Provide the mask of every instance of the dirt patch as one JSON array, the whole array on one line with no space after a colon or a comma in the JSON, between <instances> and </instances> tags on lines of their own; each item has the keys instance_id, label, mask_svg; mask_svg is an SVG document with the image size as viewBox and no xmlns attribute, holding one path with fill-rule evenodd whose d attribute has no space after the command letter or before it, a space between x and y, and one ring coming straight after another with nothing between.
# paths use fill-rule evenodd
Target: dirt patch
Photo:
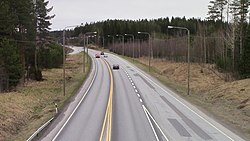
<instances>
[{"instance_id":1,"label":"dirt patch","mask_svg":"<svg viewBox=\"0 0 250 141\"><path fill-rule=\"evenodd\" d=\"M193 103L199 106L213 114L218 119L228 125L238 130L242 133L248 138L250 138L250 89L250 79L227 82L218 76L223 76L223 74L220 75L220 72L215 70L211 71L209 65L202 64L202 65L192 63L190 67L191 67L191 78L190 80L191 96L186 96L186 92L182 91L182 95ZM186 91L187 87L187 63L179 63L157 59L153 59L151 65L156 71L157 75L154 76L158 77L165 78L179 86L183 87L181 88L174 88L177 92L181 92L182 88ZM136 60L143 64L148 65L148 58L141 58Z\"/></svg>"},{"instance_id":2,"label":"dirt patch","mask_svg":"<svg viewBox=\"0 0 250 141\"><path fill-rule=\"evenodd\" d=\"M18 140L22 141L27 139L32 133L55 114L55 103L57 103L59 108L61 108L66 100L70 98L82 83L87 74L82 74L82 55L69 55L68 57L70 61L66 61L66 96L63 96L62 89L63 80L62 77L62 72L63 72L61 68L57 69L49 69L43 71L44 81L36 82L38 81L30 81L23 86L19 86L14 92L4 93L0 93L0 104L1 102L0 111L0 141L11 140ZM90 68L89 63L87 70Z\"/></svg>"}]
</instances>

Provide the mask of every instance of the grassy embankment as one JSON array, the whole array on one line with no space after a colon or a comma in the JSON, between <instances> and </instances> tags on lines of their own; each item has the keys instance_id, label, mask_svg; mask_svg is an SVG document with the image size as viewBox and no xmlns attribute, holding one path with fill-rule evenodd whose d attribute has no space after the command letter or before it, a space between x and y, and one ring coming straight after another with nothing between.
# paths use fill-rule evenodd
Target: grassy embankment
<instances>
[{"instance_id":1,"label":"grassy embankment","mask_svg":"<svg viewBox=\"0 0 250 141\"><path fill-rule=\"evenodd\" d=\"M136 59L133 62L131 58L125 58L140 68L152 75L181 96L189 101L204 111L208 111L207 114L213 117L222 123L226 126L239 133L250 139L250 79L240 80L230 82L226 82L217 75L206 66L202 66L198 64L191 64L191 78L190 80L191 94L187 95L187 63L177 63L169 61L165 61L158 59L154 59L151 64L152 64L151 73L148 72L148 58L142 58Z\"/></svg>"},{"instance_id":2,"label":"grassy embankment","mask_svg":"<svg viewBox=\"0 0 250 141\"><path fill-rule=\"evenodd\" d=\"M55 115L55 103L57 103L59 109L62 109L64 104L76 93L78 89L82 84L90 70L91 61L87 66L85 75L82 71L82 53L75 55L69 55L66 62L66 96L63 96L62 87L63 82L62 75L62 68L44 70L43 75L45 80L40 82L34 81L30 81L24 86L20 86L14 91L7 93L0 93L0 104L1 102L0 111L0 141L13 140L21 141L25 140L44 123Z\"/></svg>"}]
</instances>

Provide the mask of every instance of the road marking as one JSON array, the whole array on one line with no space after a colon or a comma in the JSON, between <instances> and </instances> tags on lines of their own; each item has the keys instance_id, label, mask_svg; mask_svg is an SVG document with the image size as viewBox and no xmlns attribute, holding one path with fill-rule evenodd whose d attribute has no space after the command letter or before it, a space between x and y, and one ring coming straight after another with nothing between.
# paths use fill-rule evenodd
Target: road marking
<instances>
[{"instance_id":1,"label":"road marking","mask_svg":"<svg viewBox=\"0 0 250 141\"><path fill-rule=\"evenodd\" d=\"M112 102L113 98L112 100L113 94L113 77L111 69L107 61L105 60L103 60L105 63L109 71L110 79L110 86L109 97L107 106L105 116L103 123L101 134L99 140L99 141L103 141L104 134L105 128L106 126L106 140L104 141L111 141L111 137L112 133L111 135L112 129L111 131L112 125ZM107 122L107 127L106 125Z\"/></svg>"},{"instance_id":2,"label":"road marking","mask_svg":"<svg viewBox=\"0 0 250 141\"><path fill-rule=\"evenodd\" d=\"M161 129L153 118L147 110L145 106L142 104L142 107L145 114L150 125L152 130L153 130L154 135L157 141L160 141L158 136L156 132L150 119L151 118L157 126L157 129L158 127L161 133L164 137L166 140L167 141L169 141L166 137L164 133L163 133ZM130 76L127 77L129 78L134 89L138 97L140 102L143 103L143 101L139 93L138 94L138 90L136 88L135 83L132 82L134 81L132 81Z\"/></svg>"},{"instance_id":3,"label":"road marking","mask_svg":"<svg viewBox=\"0 0 250 141\"><path fill-rule=\"evenodd\" d=\"M94 76L90 84L85 93L75 108L71 114L63 125L60 129L59 132L58 131L55 137L54 137L52 141L55 141L64 128L72 117L82 102L85 98L86 96L93 84L95 79L96 79L97 73L96 61L95 61L95 65L96 69L94 75ZM95 60L93 58L92 58L91 56L92 60Z\"/></svg>"},{"instance_id":4,"label":"road marking","mask_svg":"<svg viewBox=\"0 0 250 141\"><path fill-rule=\"evenodd\" d=\"M142 106L144 110L145 110L148 115L153 121L157 127L158 128L165 139L166 141L170 141L168 139L160 127L156 121L147 109L143 104Z\"/></svg>"},{"instance_id":5,"label":"road marking","mask_svg":"<svg viewBox=\"0 0 250 141\"><path fill-rule=\"evenodd\" d=\"M151 127L151 128L153 131L155 137L157 141L159 141L158 135L157 135L152 123L145 109L145 107L146 106L142 105L143 110Z\"/></svg>"},{"instance_id":6,"label":"road marking","mask_svg":"<svg viewBox=\"0 0 250 141\"><path fill-rule=\"evenodd\" d=\"M200 115L190 108L185 104L179 100L171 94L169 94L174 92L170 91L169 92L167 91L163 88L157 84L152 80L148 77L142 72L138 69L137 70L138 72L154 84L162 90L171 97L174 98L174 99L185 107L197 116L203 120L218 131L228 138L232 141L235 141L225 133L219 129L214 125ZM132 65L131 64L116 56L114 57L116 57L122 61L127 64L130 64L128 65L134 66L132 63ZM133 68L136 69L136 67Z\"/></svg>"},{"instance_id":7,"label":"road marking","mask_svg":"<svg viewBox=\"0 0 250 141\"><path fill-rule=\"evenodd\" d=\"M143 100L140 98L141 99L139 99L142 104Z\"/></svg>"},{"instance_id":8,"label":"road marking","mask_svg":"<svg viewBox=\"0 0 250 141\"><path fill-rule=\"evenodd\" d=\"M235 141L233 139L226 134L211 123L200 115L194 111L185 104L172 95L160 86L154 82L149 78L143 74L141 74L145 76L143 77L145 77L161 89L166 93L173 98L178 102L188 109L196 115L206 122L211 126L221 133L232 141Z\"/></svg>"}]
</instances>

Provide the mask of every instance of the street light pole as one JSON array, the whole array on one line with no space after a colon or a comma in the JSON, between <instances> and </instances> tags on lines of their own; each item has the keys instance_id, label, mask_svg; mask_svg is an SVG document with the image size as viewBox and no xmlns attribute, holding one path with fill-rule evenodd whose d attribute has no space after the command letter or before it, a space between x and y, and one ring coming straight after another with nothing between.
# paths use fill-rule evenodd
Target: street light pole
<instances>
[{"instance_id":1,"label":"street light pole","mask_svg":"<svg viewBox=\"0 0 250 141\"><path fill-rule=\"evenodd\" d=\"M86 37L87 34L87 45L86 43L87 49L87 55L88 53L88 38L89 36L88 35L92 34L96 34L98 32L88 32L84 34L84 37ZM88 60L89 60L87 57L87 62L88 64ZM84 47L84 51L85 53L85 49ZM86 38L84 38L84 39L85 39ZM84 42L85 44L85 41Z\"/></svg>"},{"instance_id":2,"label":"street light pole","mask_svg":"<svg viewBox=\"0 0 250 141\"><path fill-rule=\"evenodd\" d=\"M65 89L66 85L65 72L65 53L66 55L65 50L65 32L67 28L71 28L79 26L80 25L76 25L72 26L66 26L63 30L63 93L64 97L66 94L66 90Z\"/></svg>"},{"instance_id":3,"label":"street light pole","mask_svg":"<svg viewBox=\"0 0 250 141\"><path fill-rule=\"evenodd\" d=\"M64 97L66 95L65 92L66 94L65 89L66 85L65 72L65 31L66 27L63 31L63 93Z\"/></svg>"},{"instance_id":4,"label":"street light pole","mask_svg":"<svg viewBox=\"0 0 250 141\"><path fill-rule=\"evenodd\" d=\"M114 36L110 35L108 35L108 37L112 37L112 49L114 53Z\"/></svg>"},{"instance_id":5,"label":"street light pole","mask_svg":"<svg viewBox=\"0 0 250 141\"><path fill-rule=\"evenodd\" d=\"M144 34L148 35L149 41L149 71L150 73L151 59L151 49L152 51L151 44L151 37L150 33L146 32L138 32L138 34Z\"/></svg>"},{"instance_id":6,"label":"street light pole","mask_svg":"<svg viewBox=\"0 0 250 141\"><path fill-rule=\"evenodd\" d=\"M133 60L134 58L134 35L132 34L125 34L125 36L131 36L133 41L133 46L132 44L133 50Z\"/></svg>"},{"instance_id":7,"label":"street light pole","mask_svg":"<svg viewBox=\"0 0 250 141\"><path fill-rule=\"evenodd\" d=\"M187 93L189 96L190 92L190 30L188 28L184 27L169 26L168 27L168 28L173 29L179 29L186 30L188 35L188 42L187 40L188 48L188 93Z\"/></svg>"},{"instance_id":8,"label":"street light pole","mask_svg":"<svg viewBox=\"0 0 250 141\"><path fill-rule=\"evenodd\" d=\"M89 36L87 36L87 41L86 45L87 49L87 56L88 54L88 48L89 40L88 42ZM87 64L88 62L88 56L87 58Z\"/></svg>"},{"instance_id":9,"label":"street light pole","mask_svg":"<svg viewBox=\"0 0 250 141\"><path fill-rule=\"evenodd\" d=\"M86 64L85 63L85 55L86 57L85 52L85 44L86 46L85 41L85 39L86 37L84 33L83 37L84 35L84 40L83 47L84 45L83 58L83 72L85 73L86 70L85 69Z\"/></svg>"},{"instance_id":10,"label":"street light pole","mask_svg":"<svg viewBox=\"0 0 250 141\"><path fill-rule=\"evenodd\" d=\"M103 38L102 45L103 51L104 49L104 42L105 40L103 35L102 40Z\"/></svg>"},{"instance_id":11,"label":"street light pole","mask_svg":"<svg viewBox=\"0 0 250 141\"><path fill-rule=\"evenodd\" d=\"M118 38L119 36L122 37L122 54L124 57L124 36L119 34L116 35Z\"/></svg>"}]
</instances>

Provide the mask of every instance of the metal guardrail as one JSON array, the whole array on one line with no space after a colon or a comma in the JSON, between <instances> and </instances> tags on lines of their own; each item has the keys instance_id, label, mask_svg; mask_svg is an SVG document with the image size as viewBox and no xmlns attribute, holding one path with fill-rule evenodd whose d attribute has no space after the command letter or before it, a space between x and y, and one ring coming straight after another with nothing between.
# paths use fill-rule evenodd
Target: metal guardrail
<instances>
[{"instance_id":1,"label":"metal guardrail","mask_svg":"<svg viewBox=\"0 0 250 141\"><path fill-rule=\"evenodd\" d=\"M44 124L31 135L26 141L32 141L44 128L49 125L49 124L54 118L55 117L52 118Z\"/></svg>"}]
</instances>

